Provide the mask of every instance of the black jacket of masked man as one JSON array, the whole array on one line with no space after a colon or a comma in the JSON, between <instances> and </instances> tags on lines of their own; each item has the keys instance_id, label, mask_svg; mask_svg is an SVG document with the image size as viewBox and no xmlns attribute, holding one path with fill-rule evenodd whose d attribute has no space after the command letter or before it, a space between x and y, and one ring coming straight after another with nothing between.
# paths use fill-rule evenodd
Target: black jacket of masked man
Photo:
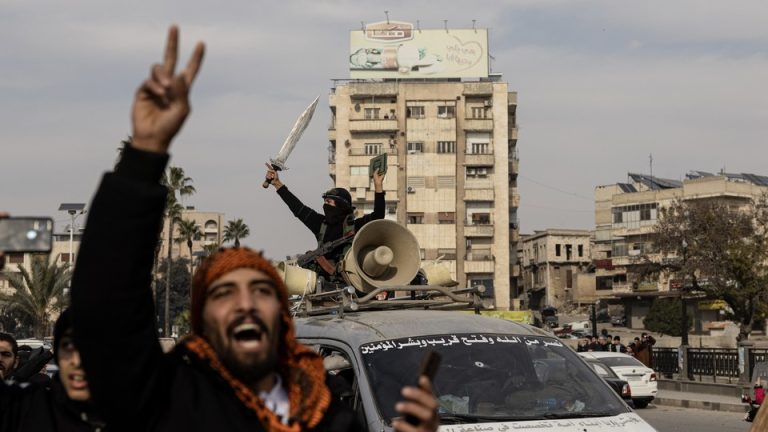
<instances>
[{"instance_id":1,"label":"black jacket of masked man","mask_svg":"<svg viewBox=\"0 0 768 432\"><path fill-rule=\"evenodd\" d=\"M371 221L385 218L385 192L374 192L374 209L372 213L354 219L350 193L345 188L334 188L323 194L323 198L331 198L337 203L335 207L327 204L323 206L323 215L305 205L283 185L276 191L292 212L315 236L318 242L318 247L323 244L340 238L352 232L357 232L367 223ZM339 261L352 244L350 242L338 247L324 257L334 263Z\"/></svg>"}]
</instances>

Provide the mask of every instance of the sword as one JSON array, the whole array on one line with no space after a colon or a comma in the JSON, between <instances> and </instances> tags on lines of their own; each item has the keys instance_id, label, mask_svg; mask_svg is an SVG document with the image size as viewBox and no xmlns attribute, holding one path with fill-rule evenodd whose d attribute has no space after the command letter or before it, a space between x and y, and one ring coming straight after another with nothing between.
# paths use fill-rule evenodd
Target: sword
<instances>
[{"instance_id":1,"label":"sword","mask_svg":"<svg viewBox=\"0 0 768 432\"><path fill-rule=\"evenodd\" d=\"M275 171L287 170L285 163L288 157L301 137L312 117L319 99L319 95L304 111L297 119L290 132L286 138L276 157L268 163ZM267 188L271 182L271 179L265 179L262 185L263 188Z\"/></svg>"}]
</instances>

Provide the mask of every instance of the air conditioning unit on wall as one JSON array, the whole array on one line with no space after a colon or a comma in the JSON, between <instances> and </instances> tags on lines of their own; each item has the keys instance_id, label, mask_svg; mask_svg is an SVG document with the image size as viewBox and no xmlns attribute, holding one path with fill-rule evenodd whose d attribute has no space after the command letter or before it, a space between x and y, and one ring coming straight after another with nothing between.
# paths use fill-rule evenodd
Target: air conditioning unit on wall
<instances>
[{"instance_id":1,"label":"air conditioning unit on wall","mask_svg":"<svg viewBox=\"0 0 768 432\"><path fill-rule=\"evenodd\" d=\"M415 193L415 191L414 187L410 186L408 186L407 189L407 193Z\"/></svg>"},{"instance_id":2,"label":"air conditioning unit on wall","mask_svg":"<svg viewBox=\"0 0 768 432\"><path fill-rule=\"evenodd\" d=\"M492 105L492 100L485 100L484 102L484 106L489 107L493 106Z\"/></svg>"}]
</instances>

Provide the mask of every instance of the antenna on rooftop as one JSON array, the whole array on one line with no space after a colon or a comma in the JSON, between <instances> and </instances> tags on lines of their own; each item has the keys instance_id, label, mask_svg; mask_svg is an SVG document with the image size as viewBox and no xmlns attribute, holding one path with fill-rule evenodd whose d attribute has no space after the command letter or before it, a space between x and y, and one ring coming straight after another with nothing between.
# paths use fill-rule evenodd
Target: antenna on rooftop
<instances>
[{"instance_id":1,"label":"antenna on rooftop","mask_svg":"<svg viewBox=\"0 0 768 432\"><path fill-rule=\"evenodd\" d=\"M365 25L363 21L359 22L361 23L361 29L364 33L365 29Z\"/></svg>"},{"instance_id":2,"label":"antenna on rooftop","mask_svg":"<svg viewBox=\"0 0 768 432\"><path fill-rule=\"evenodd\" d=\"M656 188L653 185L653 157L651 153L649 156L650 175L651 185L653 190L654 189Z\"/></svg>"},{"instance_id":3,"label":"antenna on rooftop","mask_svg":"<svg viewBox=\"0 0 768 432\"><path fill-rule=\"evenodd\" d=\"M473 25L472 24L473 31L474 29L476 33L476 21L474 18L472 21Z\"/></svg>"},{"instance_id":4,"label":"antenna on rooftop","mask_svg":"<svg viewBox=\"0 0 768 432\"><path fill-rule=\"evenodd\" d=\"M420 25L420 21L418 19L416 22L416 26L417 30L421 33Z\"/></svg>"},{"instance_id":5,"label":"antenna on rooftop","mask_svg":"<svg viewBox=\"0 0 768 432\"><path fill-rule=\"evenodd\" d=\"M447 34L448 32L448 28L447 24L448 20L443 20L444 22L444 27Z\"/></svg>"},{"instance_id":6,"label":"antenna on rooftop","mask_svg":"<svg viewBox=\"0 0 768 432\"><path fill-rule=\"evenodd\" d=\"M384 12L386 16L386 20L387 24L390 24L389 15L389 11L385 10Z\"/></svg>"}]
</instances>

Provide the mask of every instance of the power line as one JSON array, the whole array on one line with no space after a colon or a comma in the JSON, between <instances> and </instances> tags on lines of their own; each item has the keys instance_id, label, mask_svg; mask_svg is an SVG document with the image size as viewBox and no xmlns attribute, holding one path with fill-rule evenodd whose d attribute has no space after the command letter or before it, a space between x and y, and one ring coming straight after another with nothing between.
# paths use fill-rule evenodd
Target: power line
<instances>
[{"instance_id":1,"label":"power line","mask_svg":"<svg viewBox=\"0 0 768 432\"><path fill-rule=\"evenodd\" d=\"M538 181L528 177L518 174L518 177L525 179L531 182L546 188L571 196L590 201L593 201L593 198L586 197L578 194L574 192L567 191Z\"/></svg>"}]
</instances>

